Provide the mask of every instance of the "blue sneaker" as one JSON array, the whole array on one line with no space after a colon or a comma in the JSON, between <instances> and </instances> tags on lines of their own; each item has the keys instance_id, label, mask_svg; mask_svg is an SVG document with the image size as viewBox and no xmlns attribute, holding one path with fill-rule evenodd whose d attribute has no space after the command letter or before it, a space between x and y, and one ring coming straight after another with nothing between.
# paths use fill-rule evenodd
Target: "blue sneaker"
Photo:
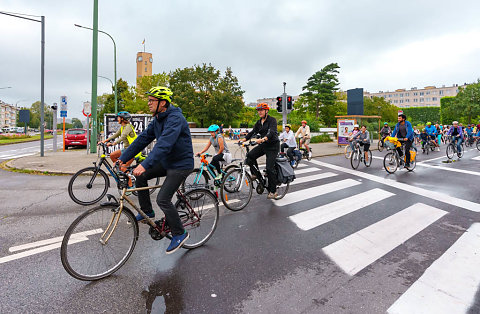
<instances>
[{"instance_id":1,"label":"blue sneaker","mask_svg":"<svg viewBox=\"0 0 480 314\"><path fill-rule=\"evenodd\" d=\"M136 217L135 216L137 222L142 222L146 219L140 214L137 214ZM155 213L153 211L149 213L146 213L146 214L149 218L153 218L155 217Z\"/></svg>"},{"instance_id":2,"label":"blue sneaker","mask_svg":"<svg viewBox=\"0 0 480 314\"><path fill-rule=\"evenodd\" d=\"M171 242L167 249L166 250L166 254L169 254L173 253L183 246L183 245L189 237L189 235L185 230L184 234L175 236L172 237Z\"/></svg>"}]
</instances>

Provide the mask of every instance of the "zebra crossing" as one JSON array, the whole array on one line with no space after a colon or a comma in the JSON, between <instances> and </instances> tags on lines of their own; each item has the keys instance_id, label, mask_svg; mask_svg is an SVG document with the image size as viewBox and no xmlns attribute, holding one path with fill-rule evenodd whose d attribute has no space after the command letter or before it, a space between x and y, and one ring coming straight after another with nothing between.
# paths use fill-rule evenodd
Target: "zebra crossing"
<instances>
[{"instance_id":1,"label":"zebra crossing","mask_svg":"<svg viewBox=\"0 0 480 314\"><path fill-rule=\"evenodd\" d=\"M4 160L8 159L17 158L35 155L35 154L39 153L40 149L38 145L36 146L27 147L23 148L19 148L14 150L9 150L1 152L0 153L0 160ZM53 144L46 144L45 146L45 150L48 150L53 149Z\"/></svg>"},{"instance_id":2,"label":"zebra crossing","mask_svg":"<svg viewBox=\"0 0 480 314\"><path fill-rule=\"evenodd\" d=\"M449 249L426 269L421 277L410 286L389 308L387 313L466 313L473 303L480 283L480 275L477 271L480 265L480 223L474 223ZM403 203L399 199L405 198L406 189L392 190L389 181L375 180L378 184L372 189L370 185L360 185L371 178L357 180L343 176L349 171L339 171L341 167L313 161L308 167L296 172L297 178L290 185L294 187L308 182L299 189L294 188L281 200L274 201L275 206L301 209L305 201L310 203L317 197L321 198L326 196L334 201L295 213L287 217L299 230L314 232L316 228L358 211L367 209L383 201L389 201L395 198L401 208ZM452 202L441 198L436 200L448 205L443 209L426 204L422 201L404 202L404 207L389 216L341 238L321 248L326 257L345 273L350 276L355 276L361 271L374 264L406 242L414 239L419 233L439 223L441 219L450 213L444 209L451 208ZM454 205L477 213L480 208L480 204L460 199ZM340 190L349 194L343 193L340 199L334 197ZM425 192L419 196L432 196Z\"/></svg>"}]
</instances>

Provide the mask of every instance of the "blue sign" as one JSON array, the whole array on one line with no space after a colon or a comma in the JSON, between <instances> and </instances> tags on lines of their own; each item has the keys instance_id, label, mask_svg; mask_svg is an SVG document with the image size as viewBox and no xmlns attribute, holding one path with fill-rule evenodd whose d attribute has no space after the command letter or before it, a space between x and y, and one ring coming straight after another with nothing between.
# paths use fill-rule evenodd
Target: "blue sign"
<instances>
[{"instance_id":1,"label":"blue sign","mask_svg":"<svg viewBox=\"0 0 480 314\"><path fill-rule=\"evenodd\" d=\"M67 117L67 111L60 111L60 117Z\"/></svg>"}]
</instances>

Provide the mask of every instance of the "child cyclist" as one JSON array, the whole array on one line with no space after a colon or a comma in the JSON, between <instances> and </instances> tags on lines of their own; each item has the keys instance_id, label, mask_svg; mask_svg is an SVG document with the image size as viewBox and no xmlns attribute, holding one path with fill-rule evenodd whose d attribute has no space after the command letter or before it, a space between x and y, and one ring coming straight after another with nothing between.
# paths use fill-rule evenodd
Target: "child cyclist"
<instances>
[{"instance_id":1,"label":"child cyclist","mask_svg":"<svg viewBox=\"0 0 480 314\"><path fill-rule=\"evenodd\" d=\"M228 148L225 140L223 136L220 132L220 127L214 123L213 125L209 126L208 131L211 136L208 143L202 151L196 154L196 156L199 156L208 150L212 145L215 149L216 155L212 158L211 163L217 170L217 175L215 180L220 180L222 177L220 162L225 161L226 163L230 163L232 159Z\"/></svg>"}]
</instances>

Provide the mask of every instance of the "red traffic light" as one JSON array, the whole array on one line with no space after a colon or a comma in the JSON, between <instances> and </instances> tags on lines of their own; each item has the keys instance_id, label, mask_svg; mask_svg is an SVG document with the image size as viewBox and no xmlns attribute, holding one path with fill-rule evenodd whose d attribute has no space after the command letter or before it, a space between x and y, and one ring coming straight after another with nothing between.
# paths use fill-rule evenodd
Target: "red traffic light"
<instances>
[{"instance_id":1,"label":"red traffic light","mask_svg":"<svg viewBox=\"0 0 480 314\"><path fill-rule=\"evenodd\" d=\"M287 101L291 102L292 101L292 97L290 95L288 98L287 96Z\"/></svg>"}]
</instances>

